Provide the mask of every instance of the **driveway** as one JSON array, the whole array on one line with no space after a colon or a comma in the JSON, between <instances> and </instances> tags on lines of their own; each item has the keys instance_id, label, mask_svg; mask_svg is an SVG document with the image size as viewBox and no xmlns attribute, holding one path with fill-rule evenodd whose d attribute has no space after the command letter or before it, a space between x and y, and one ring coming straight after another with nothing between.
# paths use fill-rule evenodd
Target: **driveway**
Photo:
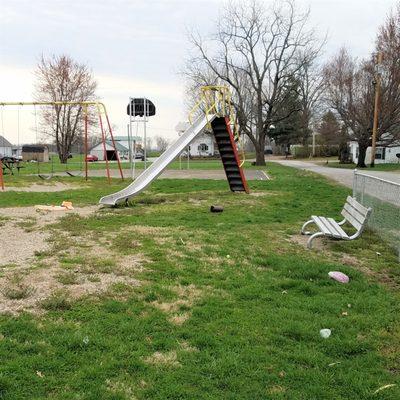
<instances>
[{"instance_id":1,"label":"driveway","mask_svg":"<svg viewBox=\"0 0 400 400\"><path fill-rule=\"evenodd\" d=\"M353 180L354 170L350 169L338 168L327 167L320 165L315 164L311 162L305 161L286 159L271 159L270 161L279 163L282 165L288 166L317 173L327 177L348 187L352 188ZM393 182L400 183L400 171L398 172L375 171L367 170L366 171L360 170L362 173L373 176Z\"/></svg>"}]
</instances>

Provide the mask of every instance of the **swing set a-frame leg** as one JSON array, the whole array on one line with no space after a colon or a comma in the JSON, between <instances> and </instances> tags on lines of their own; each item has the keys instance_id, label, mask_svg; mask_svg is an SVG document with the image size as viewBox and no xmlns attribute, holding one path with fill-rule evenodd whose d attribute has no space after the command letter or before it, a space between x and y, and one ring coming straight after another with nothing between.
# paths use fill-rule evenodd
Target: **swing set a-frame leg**
<instances>
[{"instance_id":1,"label":"swing set a-frame leg","mask_svg":"<svg viewBox=\"0 0 400 400\"><path fill-rule=\"evenodd\" d=\"M0 184L3 191L5 190L4 184L3 171L3 164L1 160L0 161Z\"/></svg>"}]
</instances>

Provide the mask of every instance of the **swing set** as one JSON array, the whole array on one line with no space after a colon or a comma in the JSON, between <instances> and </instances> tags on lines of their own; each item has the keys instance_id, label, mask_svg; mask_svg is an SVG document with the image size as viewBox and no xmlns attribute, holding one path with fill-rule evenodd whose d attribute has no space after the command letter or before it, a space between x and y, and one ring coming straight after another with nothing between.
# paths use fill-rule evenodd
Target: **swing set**
<instances>
[{"instance_id":1,"label":"swing set","mask_svg":"<svg viewBox=\"0 0 400 400\"><path fill-rule=\"evenodd\" d=\"M17 126L18 134L18 148L19 146L20 116L19 109L23 106L34 106L36 137L36 142L38 139L38 129L36 111L36 106L51 106L55 108L59 106L75 106L83 108L84 128L84 157L85 165L84 172L85 180L88 180L88 130L89 124L88 111L89 107L93 107L97 112L101 133L107 177L109 184L111 181L109 162L106 146L107 133L106 128L110 136L113 149L118 164L119 172L121 179L124 179L121 163L118 154L111 125L106 108L104 103L91 101L57 101L53 102L0 102L1 112L1 119L2 133L4 137L3 110L5 106L18 106L18 122ZM54 169L53 156L52 158L51 175L45 175L40 173L40 168L38 162L38 176L42 179L50 180L54 173ZM0 186L4 191L3 167L1 159L0 160ZM69 172L66 167L66 175L75 176L73 173ZM103 114L106 121L106 127L103 122Z\"/></svg>"}]
</instances>

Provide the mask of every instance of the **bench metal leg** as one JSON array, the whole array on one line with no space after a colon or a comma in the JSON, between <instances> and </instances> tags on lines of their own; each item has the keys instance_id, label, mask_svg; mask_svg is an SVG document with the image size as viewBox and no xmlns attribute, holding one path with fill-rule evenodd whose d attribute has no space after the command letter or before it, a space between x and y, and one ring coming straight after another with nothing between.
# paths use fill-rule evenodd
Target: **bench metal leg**
<instances>
[{"instance_id":1,"label":"bench metal leg","mask_svg":"<svg viewBox=\"0 0 400 400\"><path fill-rule=\"evenodd\" d=\"M301 230L301 234L304 235L312 235L312 232L306 231L305 230L305 229L309 224L315 222L312 220L308 220L310 221L305 222L302 227Z\"/></svg>"},{"instance_id":2,"label":"bench metal leg","mask_svg":"<svg viewBox=\"0 0 400 400\"><path fill-rule=\"evenodd\" d=\"M316 233L315 233L308 239L307 246L308 249L312 249L312 243L315 238L320 237L326 235L322 232L318 232Z\"/></svg>"}]
</instances>

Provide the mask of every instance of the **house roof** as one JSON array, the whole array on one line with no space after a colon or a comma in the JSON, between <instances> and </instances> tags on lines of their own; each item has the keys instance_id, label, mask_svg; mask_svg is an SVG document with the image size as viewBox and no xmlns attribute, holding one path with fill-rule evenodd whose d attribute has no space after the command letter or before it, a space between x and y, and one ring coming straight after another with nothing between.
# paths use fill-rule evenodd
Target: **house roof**
<instances>
[{"instance_id":1,"label":"house roof","mask_svg":"<svg viewBox=\"0 0 400 400\"><path fill-rule=\"evenodd\" d=\"M120 135L122 136L114 136L114 140L117 141L126 141L128 142L130 137L126 136ZM132 140L137 142L142 140L140 136L132 136Z\"/></svg>"},{"instance_id":2,"label":"house roof","mask_svg":"<svg viewBox=\"0 0 400 400\"><path fill-rule=\"evenodd\" d=\"M117 151L124 152L129 151L129 148L121 144L120 142L116 141L115 142L115 146ZM98 147L102 148L102 141L91 148L90 147L89 152ZM113 148L113 142L110 140L106 140L106 145L112 148Z\"/></svg>"},{"instance_id":3,"label":"house roof","mask_svg":"<svg viewBox=\"0 0 400 400\"><path fill-rule=\"evenodd\" d=\"M12 147L12 145L7 139L0 135L0 147Z\"/></svg>"},{"instance_id":4,"label":"house roof","mask_svg":"<svg viewBox=\"0 0 400 400\"><path fill-rule=\"evenodd\" d=\"M129 149L117 141L115 141L115 146L117 151L128 151ZM106 144L112 147L114 147L112 141L110 140L106 140Z\"/></svg>"}]
</instances>

